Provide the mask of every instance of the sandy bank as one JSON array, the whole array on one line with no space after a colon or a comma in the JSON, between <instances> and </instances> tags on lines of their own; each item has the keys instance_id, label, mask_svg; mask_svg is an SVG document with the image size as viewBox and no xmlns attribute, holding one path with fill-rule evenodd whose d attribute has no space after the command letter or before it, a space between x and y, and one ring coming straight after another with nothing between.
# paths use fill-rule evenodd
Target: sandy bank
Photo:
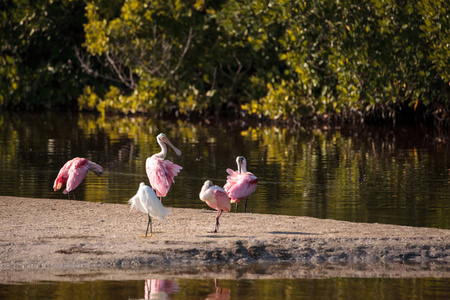
<instances>
[{"instance_id":1,"label":"sandy bank","mask_svg":"<svg viewBox=\"0 0 450 300\"><path fill-rule=\"evenodd\" d=\"M22 198L0 196L0 282L11 280L35 280L47 275L46 279L61 278L112 276L131 278L143 273L221 277L253 276L292 277L348 276L423 276L450 277L450 230L377 224L356 223L303 217L234 213L223 213L219 233L213 234L215 210L173 209L165 221L154 221L154 236L147 238L140 237L145 231L147 219L145 215L137 211L130 212L128 205L93 203L78 201Z\"/></svg>"}]
</instances>

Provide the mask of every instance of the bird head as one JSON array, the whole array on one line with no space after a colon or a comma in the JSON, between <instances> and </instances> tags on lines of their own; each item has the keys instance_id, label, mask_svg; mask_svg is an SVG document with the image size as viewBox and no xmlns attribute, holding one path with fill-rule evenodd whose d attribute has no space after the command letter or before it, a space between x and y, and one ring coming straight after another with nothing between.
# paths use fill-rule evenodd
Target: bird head
<instances>
[{"instance_id":1,"label":"bird head","mask_svg":"<svg viewBox=\"0 0 450 300\"><path fill-rule=\"evenodd\" d=\"M208 181L205 181L201 189L199 196L200 200L205 201L206 201L205 199L208 189L213 186L213 182L210 180L206 180Z\"/></svg>"},{"instance_id":2,"label":"bird head","mask_svg":"<svg viewBox=\"0 0 450 300\"><path fill-rule=\"evenodd\" d=\"M214 185L212 181L211 180L207 180L206 182L205 180L204 186L206 186L208 188Z\"/></svg>"},{"instance_id":3,"label":"bird head","mask_svg":"<svg viewBox=\"0 0 450 300\"><path fill-rule=\"evenodd\" d=\"M104 168L99 165L90 161L89 162L89 170L93 171L97 176L99 176L103 175L104 170L102 169Z\"/></svg>"},{"instance_id":4,"label":"bird head","mask_svg":"<svg viewBox=\"0 0 450 300\"><path fill-rule=\"evenodd\" d=\"M238 173L247 173L246 166L247 165L246 160L243 156L238 156L236 159L237 166L238 170Z\"/></svg>"},{"instance_id":5,"label":"bird head","mask_svg":"<svg viewBox=\"0 0 450 300\"><path fill-rule=\"evenodd\" d=\"M162 143L164 143L170 146L175 152L179 157L181 154L181 150L180 150L173 145L164 133L160 133L157 137L157 140L160 145L162 145Z\"/></svg>"}]
</instances>

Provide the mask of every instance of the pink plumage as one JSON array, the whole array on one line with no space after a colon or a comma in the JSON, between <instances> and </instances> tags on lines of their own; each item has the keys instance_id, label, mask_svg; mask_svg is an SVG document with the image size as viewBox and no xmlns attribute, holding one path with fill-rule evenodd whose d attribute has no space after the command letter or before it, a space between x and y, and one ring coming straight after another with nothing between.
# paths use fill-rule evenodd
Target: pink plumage
<instances>
[{"instance_id":1,"label":"pink plumage","mask_svg":"<svg viewBox=\"0 0 450 300\"><path fill-rule=\"evenodd\" d=\"M64 165L60 170L57 177L54 182L54 191L58 190L65 185L66 187L62 193L67 194L72 191L83 181L87 174L89 170L93 171L96 175L101 176L103 173L103 168L99 165L84 158L77 157L73 159L68 161Z\"/></svg>"},{"instance_id":2,"label":"pink plumage","mask_svg":"<svg viewBox=\"0 0 450 300\"><path fill-rule=\"evenodd\" d=\"M173 148L173 149L177 155L181 155L181 151L174 146L168 139L165 134L162 133L157 136L157 141L161 148L161 152L158 153L146 159L146 172L152 189L156 191L157 196L161 199L166 196L175 178L183 167L175 164L168 160L164 160L167 153L167 148L166 144Z\"/></svg>"},{"instance_id":3,"label":"pink plumage","mask_svg":"<svg viewBox=\"0 0 450 300\"><path fill-rule=\"evenodd\" d=\"M202 201L206 202L207 205L212 208L218 210L230 211L231 208L230 199L224 189L216 185L213 185L212 181L207 180L204 184L202 188L199 196Z\"/></svg>"},{"instance_id":4,"label":"pink plumage","mask_svg":"<svg viewBox=\"0 0 450 300\"><path fill-rule=\"evenodd\" d=\"M244 208L244 212L246 212L248 197L254 193L256 189L257 185L258 179L253 173L247 171L246 167L247 165L246 160L243 156L238 156L236 160L238 168L237 172L230 169L226 170L229 176L227 176L227 181L224 188L228 195L231 199L231 203L236 203L236 211L237 213L238 204L241 200L245 198L246 200Z\"/></svg>"},{"instance_id":5,"label":"pink plumage","mask_svg":"<svg viewBox=\"0 0 450 300\"><path fill-rule=\"evenodd\" d=\"M213 185L213 181L207 180L202 187L199 197L202 201L206 202L207 205L212 208L217 210L215 229L214 232L216 233L218 229L219 225L219 219L223 211L230 211L231 207L230 199L224 189L216 185Z\"/></svg>"},{"instance_id":6,"label":"pink plumage","mask_svg":"<svg viewBox=\"0 0 450 300\"><path fill-rule=\"evenodd\" d=\"M244 198L248 197L254 193L256 189L258 180L256 176L249 172L245 173L239 173L230 169L226 169L229 176L227 176L227 181L224 188L227 192L229 197L231 198L231 202L234 203L240 201Z\"/></svg>"},{"instance_id":7,"label":"pink plumage","mask_svg":"<svg viewBox=\"0 0 450 300\"><path fill-rule=\"evenodd\" d=\"M174 183L174 179L178 174L182 168L182 167L167 160L157 157L153 156L146 159L146 172L150 182L150 184L155 191L158 197L165 197L170 189L172 183Z\"/></svg>"}]
</instances>

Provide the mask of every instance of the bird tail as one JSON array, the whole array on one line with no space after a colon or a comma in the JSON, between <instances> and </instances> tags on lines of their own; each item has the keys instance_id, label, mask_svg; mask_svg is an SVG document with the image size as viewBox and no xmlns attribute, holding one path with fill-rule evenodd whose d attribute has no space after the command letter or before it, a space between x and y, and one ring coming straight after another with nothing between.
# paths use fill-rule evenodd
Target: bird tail
<instances>
[{"instance_id":1,"label":"bird tail","mask_svg":"<svg viewBox=\"0 0 450 300\"><path fill-rule=\"evenodd\" d=\"M135 200L133 196L132 198L128 200L128 204L130 205L130 210L131 212L134 208L138 208L137 207L134 200Z\"/></svg>"},{"instance_id":2,"label":"bird tail","mask_svg":"<svg viewBox=\"0 0 450 300\"><path fill-rule=\"evenodd\" d=\"M162 205L162 203L159 203L161 204L151 208L150 209L150 215L160 220L164 220L171 211L172 210L171 208L167 208Z\"/></svg>"}]
</instances>

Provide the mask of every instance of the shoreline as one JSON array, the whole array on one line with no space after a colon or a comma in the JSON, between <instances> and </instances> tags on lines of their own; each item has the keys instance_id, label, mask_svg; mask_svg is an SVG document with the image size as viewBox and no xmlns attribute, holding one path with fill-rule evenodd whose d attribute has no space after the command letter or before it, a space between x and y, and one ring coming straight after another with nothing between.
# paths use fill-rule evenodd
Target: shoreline
<instances>
[{"instance_id":1,"label":"shoreline","mask_svg":"<svg viewBox=\"0 0 450 300\"><path fill-rule=\"evenodd\" d=\"M95 280L105 278L130 279L143 274L162 276L229 278L260 278L369 277L450 277L450 230L381 224L357 223L318 218L245 213L223 213L218 233L214 233L215 210L174 208L165 221L153 220L153 237L142 238L148 221L146 215L137 211L131 211L129 206L122 204L111 204L66 200L42 199L0 196L0 275L0 282L47 280Z\"/></svg>"}]
</instances>

